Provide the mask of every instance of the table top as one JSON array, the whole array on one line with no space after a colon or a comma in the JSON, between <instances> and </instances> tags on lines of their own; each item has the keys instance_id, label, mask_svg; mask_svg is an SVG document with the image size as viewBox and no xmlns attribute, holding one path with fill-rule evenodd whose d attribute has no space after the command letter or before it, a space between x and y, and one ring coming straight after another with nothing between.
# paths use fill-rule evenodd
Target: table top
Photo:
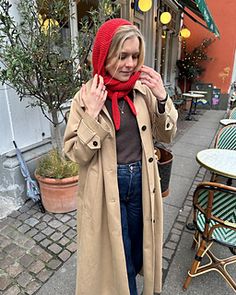
<instances>
[{"instance_id":1,"label":"table top","mask_svg":"<svg viewBox=\"0 0 236 295\"><path fill-rule=\"evenodd\" d=\"M230 124L236 124L236 119L221 119L220 122L221 125L226 126Z\"/></svg>"},{"instance_id":2,"label":"table top","mask_svg":"<svg viewBox=\"0 0 236 295\"><path fill-rule=\"evenodd\" d=\"M211 171L223 176L236 179L236 150L216 149L207 149L201 151L197 153L196 159L200 165Z\"/></svg>"},{"instance_id":3,"label":"table top","mask_svg":"<svg viewBox=\"0 0 236 295\"><path fill-rule=\"evenodd\" d=\"M181 95L194 98L203 98L204 96L205 95L194 93L184 93Z\"/></svg>"},{"instance_id":4,"label":"table top","mask_svg":"<svg viewBox=\"0 0 236 295\"><path fill-rule=\"evenodd\" d=\"M204 94L206 94L209 92L205 91L200 90L202 91L198 90L191 90L190 93Z\"/></svg>"}]
</instances>

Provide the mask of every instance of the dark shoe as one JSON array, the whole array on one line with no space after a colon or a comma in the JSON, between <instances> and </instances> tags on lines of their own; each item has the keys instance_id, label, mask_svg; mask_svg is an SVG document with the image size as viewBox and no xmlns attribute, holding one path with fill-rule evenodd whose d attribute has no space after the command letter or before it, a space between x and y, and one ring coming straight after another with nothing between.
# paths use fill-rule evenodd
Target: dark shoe
<instances>
[{"instance_id":1,"label":"dark shoe","mask_svg":"<svg viewBox=\"0 0 236 295\"><path fill-rule=\"evenodd\" d=\"M229 249L233 255L236 255L236 247L229 247Z\"/></svg>"},{"instance_id":2,"label":"dark shoe","mask_svg":"<svg viewBox=\"0 0 236 295\"><path fill-rule=\"evenodd\" d=\"M194 224L195 223L188 223L186 226L187 229L192 231L196 230L196 228Z\"/></svg>"}]
</instances>

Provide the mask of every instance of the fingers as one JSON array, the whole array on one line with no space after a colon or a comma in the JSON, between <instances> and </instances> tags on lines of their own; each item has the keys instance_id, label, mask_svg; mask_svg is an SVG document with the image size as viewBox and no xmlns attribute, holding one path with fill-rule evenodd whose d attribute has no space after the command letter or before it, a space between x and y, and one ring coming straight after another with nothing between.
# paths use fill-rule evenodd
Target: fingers
<instances>
[{"instance_id":1,"label":"fingers","mask_svg":"<svg viewBox=\"0 0 236 295\"><path fill-rule=\"evenodd\" d=\"M91 93L95 96L99 98L104 96L104 93L106 88L104 84L104 80L102 76L95 74L95 76L94 76L91 88Z\"/></svg>"},{"instance_id":2,"label":"fingers","mask_svg":"<svg viewBox=\"0 0 236 295\"><path fill-rule=\"evenodd\" d=\"M159 79L159 80L161 79L161 75L153 69L147 66L143 65L140 70L141 72L141 76L140 74L141 78L143 76L148 76L153 79Z\"/></svg>"},{"instance_id":3,"label":"fingers","mask_svg":"<svg viewBox=\"0 0 236 295\"><path fill-rule=\"evenodd\" d=\"M165 98L166 96L166 94L162 79L160 74L153 69L147 66L143 65L140 70L141 72L139 80L141 81L141 83L149 87L151 90L154 96L161 100Z\"/></svg>"},{"instance_id":4,"label":"fingers","mask_svg":"<svg viewBox=\"0 0 236 295\"><path fill-rule=\"evenodd\" d=\"M97 88L99 92L100 90L100 92L104 90L102 89L106 86L104 86L104 81L103 77L99 75L99 80L98 87Z\"/></svg>"},{"instance_id":5,"label":"fingers","mask_svg":"<svg viewBox=\"0 0 236 295\"><path fill-rule=\"evenodd\" d=\"M108 92L105 90L103 96L103 100L105 103L107 96Z\"/></svg>"},{"instance_id":6,"label":"fingers","mask_svg":"<svg viewBox=\"0 0 236 295\"><path fill-rule=\"evenodd\" d=\"M104 85L104 81L102 76L95 74L95 76L94 76L91 88L91 90L97 90L97 89L101 91Z\"/></svg>"},{"instance_id":7,"label":"fingers","mask_svg":"<svg viewBox=\"0 0 236 295\"><path fill-rule=\"evenodd\" d=\"M91 87L91 91L95 91L97 87L98 81L98 76L96 73L93 79L93 81Z\"/></svg>"},{"instance_id":8,"label":"fingers","mask_svg":"<svg viewBox=\"0 0 236 295\"><path fill-rule=\"evenodd\" d=\"M81 91L81 97L83 101L84 102L86 98L87 88L86 90L86 85L84 84L82 84Z\"/></svg>"},{"instance_id":9,"label":"fingers","mask_svg":"<svg viewBox=\"0 0 236 295\"><path fill-rule=\"evenodd\" d=\"M158 85L162 85L162 79L160 74L158 73L153 69L147 66L143 65L140 70L141 72L140 78L139 78L141 82L149 87L153 87L158 84Z\"/></svg>"},{"instance_id":10,"label":"fingers","mask_svg":"<svg viewBox=\"0 0 236 295\"><path fill-rule=\"evenodd\" d=\"M154 78L157 73L156 71L151 68L147 66L143 65L140 70L141 71L141 75L147 75L151 77L152 78Z\"/></svg>"}]
</instances>

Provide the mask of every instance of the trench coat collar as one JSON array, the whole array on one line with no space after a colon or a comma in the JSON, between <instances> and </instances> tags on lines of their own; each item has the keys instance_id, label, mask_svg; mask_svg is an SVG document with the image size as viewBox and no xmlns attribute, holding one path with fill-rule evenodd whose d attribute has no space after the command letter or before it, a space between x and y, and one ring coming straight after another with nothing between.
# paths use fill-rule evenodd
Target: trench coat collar
<instances>
[{"instance_id":1,"label":"trench coat collar","mask_svg":"<svg viewBox=\"0 0 236 295\"><path fill-rule=\"evenodd\" d=\"M135 84L134 87L134 91L139 91L141 94L146 95L147 93L146 85L145 87L141 82L141 81L138 80Z\"/></svg>"}]
</instances>

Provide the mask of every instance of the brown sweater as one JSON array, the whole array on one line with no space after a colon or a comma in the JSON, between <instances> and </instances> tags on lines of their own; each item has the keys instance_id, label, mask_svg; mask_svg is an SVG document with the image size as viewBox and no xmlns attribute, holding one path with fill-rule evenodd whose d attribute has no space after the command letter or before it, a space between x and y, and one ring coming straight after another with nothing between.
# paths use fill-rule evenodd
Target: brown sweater
<instances>
[{"instance_id":1,"label":"brown sweater","mask_svg":"<svg viewBox=\"0 0 236 295\"><path fill-rule=\"evenodd\" d=\"M120 129L116 133L116 138L117 160L117 164L126 164L135 162L141 160L142 154L142 148L140 135L136 118L131 111L127 103L124 99L119 99L118 103L120 112ZM111 100L107 98L105 104L111 117L112 117Z\"/></svg>"}]
</instances>

